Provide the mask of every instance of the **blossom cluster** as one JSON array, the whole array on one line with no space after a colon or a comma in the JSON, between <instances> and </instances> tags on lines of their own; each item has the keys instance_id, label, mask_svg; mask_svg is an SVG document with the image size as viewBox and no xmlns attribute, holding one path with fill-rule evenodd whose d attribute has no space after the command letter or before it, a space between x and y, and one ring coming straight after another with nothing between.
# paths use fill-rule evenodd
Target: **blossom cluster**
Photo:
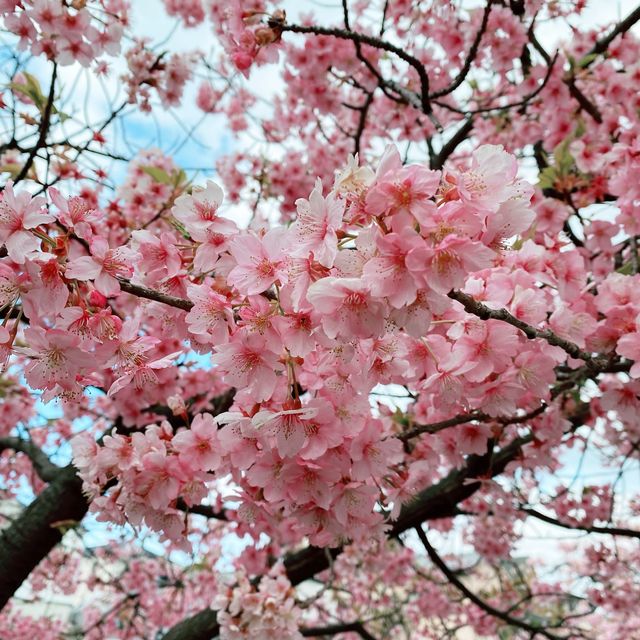
<instances>
[{"instance_id":1,"label":"blossom cluster","mask_svg":"<svg viewBox=\"0 0 640 640\"><path fill-rule=\"evenodd\" d=\"M235 585L231 587L220 586L219 592L211 605L219 612L220 636L221 640L241 640L253 638L277 637L286 640L301 640L303 637L298 628L300 610L296 604L293 590L283 570L282 565L276 565L261 578L256 588L242 572L237 572Z\"/></svg>"},{"instance_id":2,"label":"blossom cluster","mask_svg":"<svg viewBox=\"0 0 640 640\"><path fill-rule=\"evenodd\" d=\"M383 532L383 508L397 515L403 500L427 481L420 456L406 461L399 439L403 425L383 408L373 411L367 398L377 385L400 385L419 394L407 413L412 425L437 421L458 410L506 418L550 400L555 367L568 359L564 350L543 340L529 340L516 328L497 319L479 320L448 294L461 289L492 307L505 306L517 320L552 331L580 347L597 343L600 333L615 337L603 346L612 350L624 330L611 314L600 320L594 311L609 308L608 292L628 283L608 276L594 305L584 302L585 266L578 253L559 251L549 264L539 247L527 239L517 251L509 248L514 238L527 232L536 217L529 204L533 188L518 178L516 160L500 147L485 145L474 152L468 167L439 173L419 164L403 165L397 150L389 146L375 172L352 157L327 191L319 180L307 199L298 199L294 224L268 230L242 229L222 211L223 191L213 182L173 199L172 226L131 232L114 228L111 242L95 231L106 214L80 198L65 199L53 188L49 194L57 209L43 210L44 199L6 188L1 204L0 237L8 252L2 264L6 306L20 304L30 323L23 333L28 346L13 349L25 361L26 382L50 396L78 403L87 385L103 389L131 424L151 424L150 406L186 389L179 365L189 350L210 355L218 390L236 389L232 410L216 417L198 413L187 430L175 434L167 422L131 436L109 435L98 448L84 442L75 458L96 505L116 520L143 521L177 541L184 531L176 500L197 504L206 496L207 481L230 475L240 489L241 516L258 530L276 531L286 521L291 541L306 536L317 545L330 545ZM435 443L439 453L458 465L464 454L482 454L494 432L490 425L464 424L443 434ZM124 285L170 296L124 319L108 301L121 299ZM153 179L173 171L139 164L122 195L131 199ZM3 332L7 358L18 326L9 322ZM158 203L169 197L171 188L159 181ZM115 480L116 488L103 497L100 490Z\"/></svg>"},{"instance_id":3,"label":"blossom cluster","mask_svg":"<svg viewBox=\"0 0 640 640\"><path fill-rule=\"evenodd\" d=\"M127 88L128 102L137 104L145 113L152 110L150 100L152 96L151 89L156 91L163 107L167 108L180 103L186 83L191 77L192 73L191 69L197 53L175 53L165 58L163 54L158 54L150 49L146 40L139 40L124 53L128 68L128 73L122 76Z\"/></svg>"},{"instance_id":4,"label":"blossom cluster","mask_svg":"<svg viewBox=\"0 0 640 640\"><path fill-rule=\"evenodd\" d=\"M0 0L0 15L18 47L42 58L7 74L9 97L0 106L10 139L1 144L0 170L16 180L0 187L0 495L23 497L26 480L36 495L67 473L55 469L71 448L85 494L75 485L77 503L119 527L103 528L136 537L144 524L159 534L166 547L194 553L187 569L127 546L91 552L119 568L107 589L98 572L81 579L82 553L59 547L30 574L32 592L70 593L79 581L111 595L82 608L85 637L159 636L187 615L216 608L223 638L309 636L309 626L361 619L362 636L440 638L465 625L487 638L505 631L488 607L449 597L461 563L443 555L453 577L412 547L417 508L433 542L462 538L492 570L501 589L480 591L478 597L520 624L522 632L586 629L607 638L633 638L637 627L637 547L639 499L621 493L640 440L640 324L638 222L640 42L629 29L640 12L602 30L573 29L571 42L548 54L535 34L558 18L576 25L585 2L344 2L331 22L283 11L267 0L163 0L166 11L190 28L209 20L214 32L210 54L168 52L126 30L122 104L110 104L103 122L88 123L71 107L75 87L55 65L91 65L102 76L129 23L128 3L118 0ZM104 160L122 161L116 129L128 112L180 107L191 79L200 81L194 104L205 114L222 113L238 144L217 162L219 182L200 185L159 150L145 150L128 163L126 179L112 189ZM532 523L605 536L592 545L576 537L565 580L508 559L521 553ZM9 639L65 633L9 611L0 617ZM221 550L230 532L246 543L230 585L219 585ZM594 453L619 473L613 483L597 472L586 482L560 473L579 454L578 470L590 467ZM293 587L306 574L325 584L303 605L296 603ZM291 560L328 558L339 551L326 577ZM47 100L36 77L42 63L53 66ZM536 187L521 179L516 157L539 172ZM39 416L37 398L54 401L62 417ZM261 65L279 60L283 88L264 73ZM185 136L198 144L196 122ZM61 532L77 523L53 521Z\"/></svg>"},{"instance_id":5,"label":"blossom cluster","mask_svg":"<svg viewBox=\"0 0 640 640\"><path fill-rule=\"evenodd\" d=\"M85 7L85 2L64 3L51 0L35 0L18 2L13 0L5 0L0 5L0 15L7 30L19 37L18 48L23 50L28 48L34 56L42 54L62 65L69 65L75 62L87 67L104 53L113 56L119 54L121 41L128 18L128 4L120 0L102 0L90 9ZM105 21L105 16L110 17Z\"/></svg>"}]
</instances>

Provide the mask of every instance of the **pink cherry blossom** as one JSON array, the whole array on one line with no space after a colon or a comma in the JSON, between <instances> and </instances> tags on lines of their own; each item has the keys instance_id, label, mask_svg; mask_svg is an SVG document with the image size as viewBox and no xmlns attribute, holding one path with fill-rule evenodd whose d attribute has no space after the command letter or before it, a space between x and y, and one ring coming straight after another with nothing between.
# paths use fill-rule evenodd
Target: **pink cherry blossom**
<instances>
[{"instance_id":1,"label":"pink cherry blossom","mask_svg":"<svg viewBox=\"0 0 640 640\"><path fill-rule=\"evenodd\" d=\"M40 196L34 198L28 193L24 191L16 194L13 188L13 183L8 180L0 200L0 243L5 245L9 256L16 262L22 264L26 258L39 249L41 241L31 230L54 220L53 216L43 212L44 198Z\"/></svg>"},{"instance_id":2,"label":"pink cherry blossom","mask_svg":"<svg viewBox=\"0 0 640 640\"><path fill-rule=\"evenodd\" d=\"M296 201L297 217L290 230L291 237L290 242L293 256L306 257L309 253L313 253L315 259L323 266L328 268L332 266L338 250L336 231L341 228L344 204L332 194L322 197L322 182L318 181L310 195L308 200L300 199Z\"/></svg>"},{"instance_id":3,"label":"pink cherry blossom","mask_svg":"<svg viewBox=\"0 0 640 640\"><path fill-rule=\"evenodd\" d=\"M266 342L261 336L253 334L241 338L239 337L227 344L217 347L216 352L212 357L212 362L220 367L228 384L238 387L248 389L259 402L269 399L274 393L278 380L277 372L282 371L282 366L278 361L278 354L268 348Z\"/></svg>"},{"instance_id":4,"label":"pink cherry blossom","mask_svg":"<svg viewBox=\"0 0 640 640\"><path fill-rule=\"evenodd\" d=\"M252 234L237 237L231 244L230 251L237 264L229 273L228 280L241 293L245 295L252 295L264 292L276 282L283 284L287 281L286 260L284 250L285 235L282 229L273 229L265 234L264 238L259 238Z\"/></svg>"},{"instance_id":5,"label":"pink cherry blossom","mask_svg":"<svg viewBox=\"0 0 640 640\"><path fill-rule=\"evenodd\" d=\"M122 246L114 249L109 248L107 241L102 238L96 237L90 243L91 255L77 258L68 263L65 272L66 277L83 281L93 280L98 291L108 297L115 295L121 290L117 278L121 277L126 278L131 276L133 271L128 250Z\"/></svg>"},{"instance_id":6,"label":"pink cherry blossom","mask_svg":"<svg viewBox=\"0 0 640 640\"><path fill-rule=\"evenodd\" d=\"M189 429L178 432L172 439L172 445L187 467L205 471L215 470L219 465L221 456L217 438L218 428L210 414L197 414L189 426Z\"/></svg>"},{"instance_id":7,"label":"pink cherry blossom","mask_svg":"<svg viewBox=\"0 0 640 640\"><path fill-rule=\"evenodd\" d=\"M25 330L25 335L29 341L29 347L24 352L32 358L32 362L27 368L25 373L27 380L34 388L43 389L53 389L58 385L64 389L71 390L76 387L76 376L80 374L81 370L90 364L90 357L78 348L79 341L77 337L65 331L54 329L46 329L39 327L30 327Z\"/></svg>"},{"instance_id":8,"label":"pink cherry blossom","mask_svg":"<svg viewBox=\"0 0 640 640\"><path fill-rule=\"evenodd\" d=\"M194 305L186 317L186 321L189 327L189 331L201 342L217 345L227 342L229 338L229 331L233 326L233 315L228 300L223 296L217 293L206 285L189 285L188 294Z\"/></svg>"}]
</instances>

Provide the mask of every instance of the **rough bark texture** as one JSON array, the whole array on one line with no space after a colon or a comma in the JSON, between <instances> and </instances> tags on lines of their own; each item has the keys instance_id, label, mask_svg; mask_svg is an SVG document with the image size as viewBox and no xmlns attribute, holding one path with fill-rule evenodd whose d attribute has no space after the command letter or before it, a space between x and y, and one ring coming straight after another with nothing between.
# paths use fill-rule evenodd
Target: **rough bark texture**
<instances>
[{"instance_id":1,"label":"rough bark texture","mask_svg":"<svg viewBox=\"0 0 640 640\"><path fill-rule=\"evenodd\" d=\"M62 526L81 521L88 509L88 502L82 492L82 482L77 475L74 467L70 465L61 469L57 476L9 527L0 532L0 611L41 560L47 556L53 547L59 543L62 537Z\"/></svg>"}]
</instances>

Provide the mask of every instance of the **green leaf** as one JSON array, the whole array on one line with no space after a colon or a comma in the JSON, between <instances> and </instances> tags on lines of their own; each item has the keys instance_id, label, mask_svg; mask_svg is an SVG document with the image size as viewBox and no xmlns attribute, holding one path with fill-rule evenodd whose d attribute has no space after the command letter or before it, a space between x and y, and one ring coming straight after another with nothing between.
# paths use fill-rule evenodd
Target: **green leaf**
<instances>
[{"instance_id":1,"label":"green leaf","mask_svg":"<svg viewBox=\"0 0 640 640\"><path fill-rule=\"evenodd\" d=\"M13 179L19 174L21 169L21 165L14 163L6 163L1 165L0 166L0 173L9 173Z\"/></svg>"},{"instance_id":2,"label":"green leaf","mask_svg":"<svg viewBox=\"0 0 640 640\"><path fill-rule=\"evenodd\" d=\"M524 243L524 239L522 236L518 236L511 246L511 250L516 251L520 250L522 247Z\"/></svg>"},{"instance_id":3,"label":"green leaf","mask_svg":"<svg viewBox=\"0 0 640 640\"><path fill-rule=\"evenodd\" d=\"M72 116L64 112L60 111L54 106L53 107L53 113L57 114L59 119L60 123L63 123L70 119Z\"/></svg>"},{"instance_id":4,"label":"green leaf","mask_svg":"<svg viewBox=\"0 0 640 640\"><path fill-rule=\"evenodd\" d=\"M190 572L209 571L211 570L211 566L208 562L203 559L203 560L193 562L192 564L185 569L185 573Z\"/></svg>"},{"instance_id":5,"label":"green leaf","mask_svg":"<svg viewBox=\"0 0 640 640\"><path fill-rule=\"evenodd\" d=\"M171 185L173 182L172 177L164 170L160 168L153 166L142 166L143 171L149 175L153 180L159 183L164 184Z\"/></svg>"},{"instance_id":6,"label":"green leaf","mask_svg":"<svg viewBox=\"0 0 640 640\"><path fill-rule=\"evenodd\" d=\"M23 72L26 83L19 83L13 82L8 85L14 91L21 93L30 98L42 113L46 107L47 99L42 92L39 81L31 74L27 72Z\"/></svg>"},{"instance_id":7,"label":"green leaf","mask_svg":"<svg viewBox=\"0 0 640 640\"><path fill-rule=\"evenodd\" d=\"M410 422L406 414L397 407L392 417L393 421L405 427L410 427Z\"/></svg>"},{"instance_id":8,"label":"green leaf","mask_svg":"<svg viewBox=\"0 0 640 640\"><path fill-rule=\"evenodd\" d=\"M555 147L553 154L554 158L554 165L559 175L564 176L570 173L574 166L574 160L569 151L570 138L566 138L565 140Z\"/></svg>"},{"instance_id":9,"label":"green leaf","mask_svg":"<svg viewBox=\"0 0 640 640\"><path fill-rule=\"evenodd\" d=\"M539 187L542 189L548 189L553 188L557 178L558 174L554 166L549 166L542 170L539 175Z\"/></svg>"},{"instance_id":10,"label":"green leaf","mask_svg":"<svg viewBox=\"0 0 640 640\"><path fill-rule=\"evenodd\" d=\"M633 262L627 262L621 267L617 269L616 268L616 272L621 274L624 275L634 275L634 267L632 263Z\"/></svg>"},{"instance_id":11,"label":"green leaf","mask_svg":"<svg viewBox=\"0 0 640 640\"><path fill-rule=\"evenodd\" d=\"M599 55L596 53L592 53L585 56L581 59L578 61L577 66L581 68L585 68L590 65L592 61L596 59Z\"/></svg>"}]
</instances>

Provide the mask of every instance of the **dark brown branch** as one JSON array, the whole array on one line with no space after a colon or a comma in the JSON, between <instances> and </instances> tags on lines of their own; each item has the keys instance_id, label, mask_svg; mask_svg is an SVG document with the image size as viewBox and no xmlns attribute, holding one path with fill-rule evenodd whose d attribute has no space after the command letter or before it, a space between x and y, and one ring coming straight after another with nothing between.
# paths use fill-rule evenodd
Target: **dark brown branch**
<instances>
[{"instance_id":1,"label":"dark brown branch","mask_svg":"<svg viewBox=\"0 0 640 640\"><path fill-rule=\"evenodd\" d=\"M6 449L10 449L14 451L23 453L29 457L34 469L41 480L48 483L56 479L61 470L61 468L51 462L47 455L37 446L32 441L14 437L0 437L0 453Z\"/></svg>"},{"instance_id":2,"label":"dark brown branch","mask_svg":"<svg viewBox=\"0 0 640 640\"><path fill-rule=\"evenodd\" d=\"M367 69L378 81L378 86L387 98L397 103L407 105L422 111L421 96L409 90L390 79L385 79L374 65L367 58L363 53L361 43L357 38L353 40L357 58L364 64ZM345 28L347 32L351 32L347 2L344 0L342 1ZM352 83L366 93L370 93L363 87L351 78ZM432 113L428 112L429 117L434 121L434 125L439 129L439 125L435 120Z\"/></svg>"},{"instance_id":3,"label":"dark brown branch","mask_svg":"<svg viewBox=\"0 0 640 640\"><path fill-rule=\"evenodd\" d=\"M460 291L453 290L447 295L462 304L467 312L484 320L493 319L505 322L517 328L525 334L528 339L543 339L553 346L557 346L561 348L569 355L574 358L583 360L589 367L599 369L609 364L609 358L595 357L583 350L576 344L559 336L548 329L539 329L520 320L503 308L495 310L476 300L471 296Z\"/></svg>"},{"instance_id":4,"label":"dark brown branch","mask_svg":"<svg viewBox=\"0 0 640 640\"><path fill-rule=\"evenodd\" d=\"M178 498L176 504L176 508L186 513L200 515L210 519L216 519L222 521L228 521L227 515L223 512L214 510L212 506L200 504L188 506L182 498Z\"/></svg>"},{"instance_id":5,"label":"dark brown branch","mask_svg":"<svg viewBox=\"0 0 640 640\"><path fill-rule=\"evenodd\" d=\"M51 116L53 110L53 106L55 93L55 87L57 75L57 65L54 61L48 98L40 124L38 139L29 154L25 163L18 174L13 181L16 184L23 180L27 175L32 166L38 151L45 146L46 138L49 131Z\"/></svg>"},{"instance_id":6,"label":"dark brown branch","mask_svg":"<svg viewBox=\"0 0 640 640\"><path fill-rule=\"evenodd\" d=\"M509 416L492 416L480 411L475 411L459 415L452 418L424 425L419 425L412 429L401 434L395 437L403 441L407 441L424 433L434 434L451 427L474 422L493 422L504 426L512 424L521 424L530 420L542 414L548 407L547 403L543 403L535 409L521 415Z\"/></svg>"},{"instance_id":7,"label":"dark brown branch","mask_svg":"<svg viewBox=\"0 0 640 640\"><path fill-rule=\"evenodd\" d=\"M531 420L545 412L550 405L544 401L537 407L524 414L508 416L492 416L480 411L474 411L457 415L452 418L423 425L417 425L413 428L395 437L403 441L411 439L424 433L434 434L451 427L472 422L492 422L504 426L516 424L522 424ZM589 369L585 367L581 369L574 369L570 378L566 379L552 387L550 393L551 400L555 399L564 392L572 388L576 383L580 375L589 373ZM588 414L588 404L584 403L574 414L582 419ZM597 372L610 372L608 367Z\"/></svg>"},{"instance_id":8,"label":"dark brown branch","mask_svg":"<svg viewBox=\"0 0 640 640\"><path fill-rule=\"evenodd\" d=\"M404 505L397 520L393 523L388 535L392 538L396 538L406 531L417 526L426 520L450 517L457 515L457 505L475 493L482 485L481 477L492 477L503 472L507 464L521 455L522 447L533 440L533 435L527 435L516 439L496 453L490 452L482 456L468 455L466 467L451 472L436 484L426 488L416 496L414 500ZM292 585L297 585L330 567L330 562L342 552L342 548L324 549L313 547L309 547L288 555L284 559L286 574ZM216 613L213 609L207 608L175 625L163 636L163 640L209 640L217 636L219 632Z\"/></svg>"},{"instance_id":9,"label":"dark brown branch","mask_svg":"<svg viewBox=\"0 0 640 640\"><path fill-rule=\"evenodd\" d=\"M191 301L180 298L152 289L140 285L136 285L125 279L119 279L121 289L127 293L150 300L163 303L185 311L190 311L193 306Z\"/></svg>"},{"instance_id":10,"label":"dark brown branch","mask_svg":"<svg viewBox=\"0 0 640 640\"><path fill-rule=\"evenodd\" d=\"M452 137L444 144L439 152L431 162L431 169L437 170L442 169L446 161L457 148L467 137L474 127L473 119L470 117L463 122L463 123Z\"/></svg>"},{"instance_id":11,"label":"dark brown branch","mask_svg":"<svg viewBox=\"0 0 640 640\"><path fill-rule=\"evenodd\" d=\"M536 89L527 94L522 98L516 101L503 105L499 105L466 110L459 109L438 100L434 100L435 104L443 108L468 117L476 114L489 113L493 111L504 111L516 108L520 108L524 109L532 100L540 94L547 84L549 80L558 57L558 52L556 52L547 68L545 76Z\"/></svg>"},{"instance_id":12,"label":"dark brown branch","mask_svg":"<svg viewBox=\"0 0 640 640\"><path fill-rule=\"evenodd\" d=\"M596 105L591 102L577 86L574 79L572 76L564 79L565 84L568 86L571 96L577 101L581 108L591 116L596 123L601 124L603 120L602 116Z\"/></svg>"},{"instance_id":13,"label":"dark brown branch","mask_svg":"<svg viewBox=\"0 0 640 640\"><path fill-rule=\"evenodd\" d=\"M46 557L61 539L65 528L81 521L89 508L89 501L82 491L82 480L78 477L76 468L72 464L58 469L49 484L6 529L0 531L0 611L42 559ZM213 400L214 411L224 411L234 396L231 390ZM125 433L132 431L122 425L122 420L117 418L114 424L118 432ZM204 515L209 508L202 506L190 508L192 512L200 512Z\"/></svg>"},{"instance_id":14,"label":"dark brown branch","mask_svg":"<svg viewBox=\"0 0 640 640\"><path fill-rule=\"evenodd\" d=\"M534 625L518 618L515 618L508 614L495 608L468 588L445 563L430 543L421 526L415 527L415 529L432 562L437 566L446 577L450 583L478 607L490 615L501 620L511 626L517 627L529 631L532 635L533 639L537 633L551 640L562 640L561 637L550 632L542 626Z\"/></svg>"},{"instance_id":15,"label":"dark brown branch","mask_svg":"<svg viewBox=\"0 0 640 640\"><path fill-rule=\"evenodd\" d=\"M577 247L584 247L584 243L575 233L571 227L567 218L563 223L563 229L564 233L568 236L572 243ZM560 199L564 202L567 201L563 198ZM549 197L555 197L554 195Z\"/></svg>"},{"instance_id":16,"label":"dark brown branch","mask_svg":"<svg viewBox=\"0 0 640 640\"><path fill-rule=\"evenodd\" d=\"M82 491L82 483L73 466L69 465L60 470L55 478L9 527L0 532L0 611L42 559L46 557L62 538L63 527L82 520L88 509L88 502Z\"/></svg>"},{"instance_id":17,"label":"dark brown branch","mask_svg":"<svg viewBox=\"0 0 640 640\"><path fill-rule=\"evenodd\" d=\"M97 130L91 130L92 136L83 145L75 147L76 153L71 162L75 163L85 151L87 151L94 141L94 137L96 133L102 133L128 105L128 101L124 101L115 109L110 114ZM36 194L37 195L45 193L48 188L56 184L63 179L63 174L59 174L49 183L43 185Z\"/></svg>"},{"instance_id":18,"label":"dark brown branch","mask_svg":"<svg viewBox=\"0 0 640 640\"><path fill-rule=\"evenodd\" d=\"M572 71L562 79L569 89L570 95L577 101L581 108L585 111L593 118L596 123L601 124L603 120L602 116L596 105L591 102L577 86L575 77ZM550 64L551 58L539 41L536 36L532 26L528 34L529 40L533 46L547 63Z\"/></svg>"},{"instance_id":19,"label":"dark brown branch","mask_svg":"<svg viewBox=\"0 0 640 640\"><path fill-rule=\"evenodd\" d=\"M592 533L606 534L616 536L636 538L640 538L640 531L625 528L615 527L603 527L594 525L590 526L570 523L560 521L552 517L527 507L522 507L521 510L529 515L547 523L567 529Z\"/></svg>"},{"instance_id":20,"label":"dark brown branch","mask_svg":"<svg viewBox=\"0 0 640 640\"><path fill-rule=\"evenodd\" d=\"M605 52L611 43L618 35L622 35L628 31L636 23L640 20L640 4L627 17L617 24L611 32L606 36L598 40L587 55L600 54ZM591 63L589 62L583 66L587 66Z\"/></svg>"},{"instance_id":21,"label":"dark brown branch","mask_svg":"<svg viewBox=\"0 0 640 640\"><path fill-rule=\"evenodd\" d=\"M472 63L476 58L481 40L487 28L489 16L491 11L491 7L494 0L488 0L483 15L481 25L476 35L465 60L463 66L458 74L450 84L443 89L434 92L430 94L430 98L439 98L451 93L460 86L467 76L471 68Z\"/></svg>"},{"instance_id":22,"label":"dark brown branch","mask_svg":"<svg viewBox=\"0 0 640 640\"><path fill-rule=\"evenodd\" d=\"M318 26L307 26L274 22L272 26L284 32L289 32L303 34L326 35L367 45L371 47L393 53L412 67L417 73L420 80L421 90L419 95L420 107L426 115L432 112L429 95L429 79L424 65L416 58L402 49L380 38L345 29L329 28Z\"/></svg>"},{"instance_id":23,"label":"dark brown branch","mask_svg":"<svg viewBox=\"0 0 640 640\"><path fill-rule=\"evenodd\" d=\"M367 116L372 103L374 94L373 92L369 92L362 106L358 108L359 112L359 117L358 126L355 134L354 135L354 154L359 154L361 147L361 140L365 129Z\"/></svg>"},{"instance_id":24,"label":"dark brown branch","mask_svg":"<svg viewBox=\"0 0 640 640\"><path fill-rule=\"evenodd\" d=\"M304 637L332 636L341 633L353 632L359 635L364 640L377 640L372 634L367 631L361 622L354 622L352 623L346 623L330 625L322 627L315 627L301 628L299 633Z\"/></svg>"}]
</instances>

